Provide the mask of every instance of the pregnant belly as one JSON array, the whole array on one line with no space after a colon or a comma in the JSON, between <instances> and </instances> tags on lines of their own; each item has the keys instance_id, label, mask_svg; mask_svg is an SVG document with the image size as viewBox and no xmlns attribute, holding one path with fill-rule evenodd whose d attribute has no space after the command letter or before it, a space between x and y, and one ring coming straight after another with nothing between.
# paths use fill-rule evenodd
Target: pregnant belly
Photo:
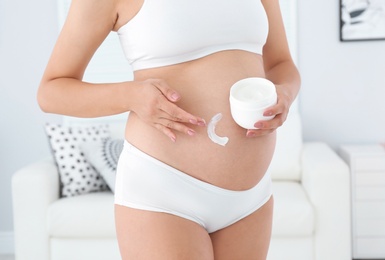
<instances>
[{"instance_id":1,"label":"pregnant belly","mask_svg":"<svg viewBox=\"0 0 385 260\"><path fill-rule=\"evenodd\" d=\"M208 136L206 127L189 126L197 132L193 137L182 133L177 133L177 139L174 144L170 139L153 127L143 122L132 112L127 123L126 140L144 152L161 161L196 178L220 187L233 190L243 190L251 188L262 178L268 167L273 154L275 143L275 134L252 138L246 137L246 130L236 124L230 113L229 94L230 87L238 80L249 77L263 77L264 73L260 55L236 51L223 53L214 54L199 60L178 65L144 71L136 73L136 80L143 80L149 78L162 78L173 88L181 94L181 100L177 102L178 106L190 113L204 118L208 123L215 114L222 113L222 118L216 126L216 135L229 137L228 143L224 146L214 143Z\"/></svg>"}]
</instances>

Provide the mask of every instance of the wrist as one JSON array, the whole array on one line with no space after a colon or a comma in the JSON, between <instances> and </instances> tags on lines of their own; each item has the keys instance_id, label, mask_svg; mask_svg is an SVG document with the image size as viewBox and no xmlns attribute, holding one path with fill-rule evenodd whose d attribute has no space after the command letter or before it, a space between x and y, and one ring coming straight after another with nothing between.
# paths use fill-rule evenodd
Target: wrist
<instances>
[{"instance_id":1,"label":"wrist","mask_svg":"<svg viewBox=\"0 0 385 260\"><path fill-rule=\"evenodd\" d=\"M125 82L122 82L119 86L118 95L119 99L118 103L120 104L122 110L127 111L134 111L135 105L135 103L139 100L138 95L139 84L135 81L129 81Z\"/></svg>"},{"instance_id":2,"label":"wrist","mask_svg":"<svg viewBox=\"0 0 385 260\"><path fill-rule=\"evenodd\" d=\"M282 84L278 84L280 85L276 85L277 90L277 94L281 97L279 98L284 98L289 105L291 105L294 101L297 95L298 91L294 91L292 87L290 85Z\"/></svg>"}]
</instances>

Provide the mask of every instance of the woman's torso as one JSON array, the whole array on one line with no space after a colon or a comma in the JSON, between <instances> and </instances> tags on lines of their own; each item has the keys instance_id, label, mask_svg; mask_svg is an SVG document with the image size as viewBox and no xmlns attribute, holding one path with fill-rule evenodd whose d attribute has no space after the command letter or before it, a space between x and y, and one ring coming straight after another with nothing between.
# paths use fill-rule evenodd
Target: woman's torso
<instances>
[{"instance_id":1,"label":"woman's torso","mask_svg":"<svg viewBox=\"0 0 385 260\"><path fill-rule=\"evenodd\" d=\"M220 187L235 190L244 190L252 187L262 178L270 162L275 147L275 134L252 138L246 137L246 130L238 126L231 117L229 102L229 89L236 81L249 77L265 77L262 55L243 50L226 50L213 53L195 60L188 61L177 64L134 71L134 80L140 81L152 78L159 78L165 80L171 88L175 89L183 97L176 103L179 107L192 114L203 118L208 122L216 113L222 113L223 117L216 127L216 133L220 136L227 136L230 140L224 147L212 142L207 135L207 128L189 125L196 133L193 137L177 132L177 138L175 143L158 130L140 120L135 113L131 113L127 125L125 139L141 150L163 162L192 176ZM130 1L127 1L124 8L128 8ZM122 16L120 21L126 21ZM140 9L140 4L135 7Z\"/></svg>"}]
</instances>

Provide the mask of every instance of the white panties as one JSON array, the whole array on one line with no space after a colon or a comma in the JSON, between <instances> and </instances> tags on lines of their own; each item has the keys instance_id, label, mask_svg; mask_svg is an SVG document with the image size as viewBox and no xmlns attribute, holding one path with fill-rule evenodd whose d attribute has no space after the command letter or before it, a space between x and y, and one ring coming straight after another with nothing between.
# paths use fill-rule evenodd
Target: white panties
<instances>
[{"instance_id":1,"label":"white panties","mask_svg":"<svg viewBox=\"0 0 385 260\"><path fill-rule=\"evenodd\" d=\"M248 190L242 191L227 190L199 180L176 169L144 153L126 141L118 163L115 190L115 204L138 209L172 214L195 222L205 228L207 232L211 233L226 227L249 215L261 207L268 201L272 194L270 174L266 174L257 185Z\"/></svg>"}]
</instances>

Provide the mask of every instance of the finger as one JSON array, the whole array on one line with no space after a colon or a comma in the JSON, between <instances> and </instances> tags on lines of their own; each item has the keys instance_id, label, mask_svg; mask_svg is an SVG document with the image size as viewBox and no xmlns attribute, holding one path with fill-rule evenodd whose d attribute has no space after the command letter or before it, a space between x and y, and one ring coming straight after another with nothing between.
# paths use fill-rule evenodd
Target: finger
<instances>
[{"instance_id":1,"label":"finger","mask_svg":"<svg viewBox=\"0 0 385 260\"><path fill-rule=\"evenodd\" d=\"M281 113L283 113L284 109L282 105L278 103L277 104L268 108L264 111L263 116L273 116L277 115Z\"/></svg>"},{"instance_id":2,"label":"finger","mask_svg":"<svg viewBox=\"0 0 385 260\"><path fill-rule=\"evenodd\" d=\"M179 122L188 123L196 125L203 126L205 125L205 120L196 116L193 115L185 111L176 105L172 103L166 102L162 102L160 105L159 109L164 112L167 116L164 116L164 118Z\"/></svg>"},{"instance_id":3,"label":"finger","mask_svg":"<svg viewBox=\"0 0 385 260\"><path fill-rule=\"evenodd\" d=\"M162 132L168 137L170 138L172 142L176 142L176 135L168 128L161 124L155 124L155 127Z\"/></svg>"},{"instance_id":4,"label":"finger","mask_svg":"<svg viewBox=\"0 0 385 260\"><path fill-rule=\"evenodd\" d=\"M276 129L269 129L267 130L248 130L246 134L246 137L251 138L258 137L266 135L273 133Z\"/></svg>"},{"instance_id":5,"label":"finger","mask_svg":"<svg viewBox=\"0 0 385 260\"><path fill-rule=\"evenodd\" d=\"M161 118L161 119L159 122L159 123L169 129L184 133L190 136L194 136L195 135L195 131L192 129L181 123L170 120L165 118Z\"/></svg>"},{"instance_id":6,"label":"finger","mask_svg":"<svg viewBox=\"0 0 385 260\"><path fill-rule=\"evenodd\" d=\"M254 124L254 126L258 129L266 130L271 129L275 129L283 125L284 122L286 118L287 117L282 114L277 114L273 119L264 121L259 121Z\"/></svg>"},{"instance_id":7,"label":"finger","mask_svg":"<svg viewBox=\"0 0 385 260\"><path fill-rule=\"evenodd\" d=\"M181 97L179 93L170 87L166 82L161 80L157 80L154 84L169 101L174 102L178 101Z\"/></svg>"}]
</instances>

